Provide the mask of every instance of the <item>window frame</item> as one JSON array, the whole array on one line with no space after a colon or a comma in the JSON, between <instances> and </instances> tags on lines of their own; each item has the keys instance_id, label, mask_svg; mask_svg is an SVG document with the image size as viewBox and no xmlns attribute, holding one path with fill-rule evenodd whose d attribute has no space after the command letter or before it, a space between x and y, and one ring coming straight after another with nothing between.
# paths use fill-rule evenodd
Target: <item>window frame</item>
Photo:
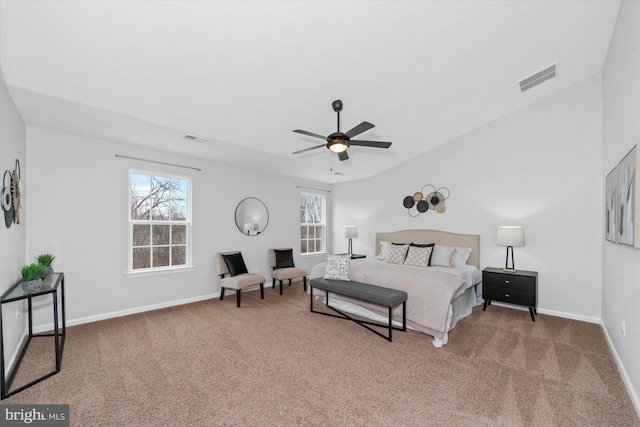
<instances>
[{"instance_id":1,"label":"window frame","mask_svg":"<svg viewBox=\"0 0 640 427\"><path fill-rule=\"evenodd\" d=\"M127 221L128 225L127 269L125 275L128 277L171 273L189 270L193 270L192 259L192 228L193 224L192 217L192 205L193 181L190 176L151 170L133 169L129 169L127 177L128 181ZM136 174L164 178L183 180L186 184L186 220L155 220L150 218L146 220L132 219L131 211L132 205L132 177ZM185 264L152 267L134 269L133 266L133 230L134 226L139 224L150 225L153 229L153 225L182 225L186 226L185 237ZM170 240L169 245L157 245L159 246L169 246L169 259L171 259L171 248L174 246ZM154 242L150 242L149 247L153 250ZM176 244L176 246L182 246L182 244Z\"/></svg>"},{"instance_id":2,"label":"window frame","mask_svg":"<svg viewBox=\"0 0 640 427\"><path fill-rule=\"evenodd\" d=\"M300 202L304 196L308 196L319 197L322 202L321 213L322 218L320 223L306 223L300 222L300 232L301 256L314 256L326 254L327 248L327 208L328 204L326 195L311 191L301 191L299 197ZM302 231L302 227L311 227L321 226L323 231L322 242L322 247L320 251L308 252L302 252L302 242L304 241L309 242L309 237L303 239ZM299 213L301 215L302 206L300 204Z\"/></svg>"}]
</instances>

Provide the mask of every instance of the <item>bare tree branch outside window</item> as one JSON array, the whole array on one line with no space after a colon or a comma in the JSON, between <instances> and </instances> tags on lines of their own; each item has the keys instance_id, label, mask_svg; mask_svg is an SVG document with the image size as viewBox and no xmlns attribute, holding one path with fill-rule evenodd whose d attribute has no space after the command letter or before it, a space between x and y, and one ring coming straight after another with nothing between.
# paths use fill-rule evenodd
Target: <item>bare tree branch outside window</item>
<instances>
[{"instance_id":1,"label":"bare tree branch outside window","mask_svg":"<svg viewBox=\"0 0 640 427\"><path fill-rule=\"evenodd\" d=\"M183 265L187 263L188 228L190 227L188 211L188 180L180 178L156 176L139 173L131 173L130 178L131 191L130 210L130 218L132 238L132 270Z\"/></svg>"},{"instance_id":2,"label":"bare tree branch outside window","mask_svg":"<svg viewBox=\"0 0 640 427\"><path fill-rule=\"evenodd\" d=\"M324 220L325 216L324 207L325 203L324 196L312 194L301 194L301 253L310 253L323 252L325 244L325 227Z\"/></svg>"}]
</instances>

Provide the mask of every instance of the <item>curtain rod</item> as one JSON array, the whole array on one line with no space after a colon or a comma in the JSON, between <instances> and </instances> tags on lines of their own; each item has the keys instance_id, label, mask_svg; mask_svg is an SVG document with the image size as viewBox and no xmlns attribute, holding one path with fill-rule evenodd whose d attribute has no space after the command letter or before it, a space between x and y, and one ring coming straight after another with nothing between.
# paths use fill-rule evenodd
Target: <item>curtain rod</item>
<instances>
[{"instance_id":1,"label":"curtain rod","mask_svg":"<svg viewBox=\"0 0 640 427\"><path fill-rule=\"evenodd\" d=\"M158 161L129 156L116 154L115 157L135 160L153 163L184 168L194 170L199 172L202 170L199 168L193 167L176 164L165 162Z\"/></svg>"},{"instance_id":2,"label":"curtain rod","mask_svg":"<svg viewBox=\"0 0 640 427\"><path fill-rule=\"evenodd\" d=\"M331 193L331 190L324 189L320 188L317 188L305 186L298 185L295 187L300 188L308 189L312 190L323 191L329 193Z\"/></svg>"}]
</instances>

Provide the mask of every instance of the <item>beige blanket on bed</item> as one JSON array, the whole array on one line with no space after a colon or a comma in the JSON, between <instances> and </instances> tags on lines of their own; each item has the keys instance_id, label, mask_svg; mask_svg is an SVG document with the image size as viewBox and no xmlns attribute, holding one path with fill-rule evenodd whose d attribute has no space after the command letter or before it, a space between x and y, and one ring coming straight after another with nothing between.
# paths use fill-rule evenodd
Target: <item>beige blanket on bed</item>
<instances>
[{"instance_id":1,"label":"beige blanket on bed","mask_svg":"<svg viewBox=\"0 0 640 427\"><path fill-rule=\"evenodd\" d=\"M458 296L472 285L466 283L463 277L455 273L435 269L410 267L381 262L375 262L352 260L350 264L350 280L404 291L408 293L407 306L407 321L415 326L428 328L442 333L446 332L447 317L450 304L453 298ZM322 263L313 267L309 277L311 279L324 276L326 263ZM350 299L353 302L372 310L386 315L386 309L380 307ZM401 308L395 308L394 317L401 317Z\"/></svg>"}]
</instances>

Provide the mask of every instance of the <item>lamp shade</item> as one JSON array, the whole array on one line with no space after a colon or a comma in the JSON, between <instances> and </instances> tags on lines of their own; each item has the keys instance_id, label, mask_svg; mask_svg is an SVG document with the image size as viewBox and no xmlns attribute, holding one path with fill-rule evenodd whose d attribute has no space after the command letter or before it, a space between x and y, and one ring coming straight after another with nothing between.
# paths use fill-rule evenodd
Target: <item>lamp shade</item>
<instances>
[{"instance_id":1,"label":"lamp shade","mask_svg":"<svg viewBox=\"0 0 640 427\"><path fill-rule=\"evenodd\" d=\"M497 245L505 246L520 247L525 246L525 242L524 229L522 226L499 226L497 230Z\"/></svg>"},{"instance_id":2,"label":"lamp shade","mask_svg":"<svg viewBox=\"0 0 640 427\"><path fill-rule=\"evenodd\" d=\"M347 238L356 238L358 237L358 233L357 228L356 226L345 226L344 231L344 237Z\"/></svg>"}]
</instances>

